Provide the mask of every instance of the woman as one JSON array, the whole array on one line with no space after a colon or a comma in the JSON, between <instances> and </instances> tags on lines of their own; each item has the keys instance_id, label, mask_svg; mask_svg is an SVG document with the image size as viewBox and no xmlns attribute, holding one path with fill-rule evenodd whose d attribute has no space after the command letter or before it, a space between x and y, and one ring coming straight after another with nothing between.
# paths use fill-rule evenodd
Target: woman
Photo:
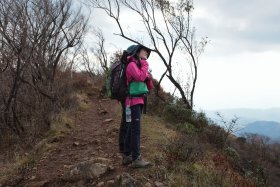
<instances>
[{"instance_id":1,"label":"woman","mask_svg":"<svg viewBox=\"0 0 280 187\"><path fill-rule=\"evenodd\" d=\"M131 111L131 122L127 122L128 128L125 139L124 153L123 164L126 165L132 163L131 166L136 168L139 167L145 167L150 165L150 163L142 159L140 151L140 133L141 115L143 110L144 102L144 95L135 97L128 95L125 102L126 107L130 107ZM127 51L133 51L132 56L128 57L128 62L126 72L127 83L128 87L131 82L145 82L149 90L153 88L153 84L150 75L148 71L148 62L146 61L150 54L151 50L141 45L133 45L128 48Z\"/></svg>"}]
</instances>

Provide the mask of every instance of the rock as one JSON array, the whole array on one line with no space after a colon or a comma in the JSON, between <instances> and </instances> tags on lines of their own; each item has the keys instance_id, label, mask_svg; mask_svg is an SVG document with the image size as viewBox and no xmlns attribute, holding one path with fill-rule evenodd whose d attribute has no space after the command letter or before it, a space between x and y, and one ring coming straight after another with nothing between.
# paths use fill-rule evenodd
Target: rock
<instances>
[{"instance_id":1,"label":"rock","mask_svg":"<svg viewBox=\"0 0 280 187\"><path fill-rule=\"evenodd\" d=\"M104 182L100 182L95 186L100 187L101 187L105 185L105 183Z\"/></svg>"},{"instance_id":2,"label":"rock","mask_svg":"<svg viewBox=\"0 0 280 187\"><path fill-rule=\"evenodd\" d=\"M114 121L114 120L110 118L111 119L106 119L102 122L107 123Z\"/></svg>"},{"instance_id":3,"label":"rock","mask_svg":"<svg viewBox=\"0 0 280 187\"><path fill-rule=\"evenodd\" d=\"M97 139L92 141L94 142L93 143L97 145L100 145L101 141Z\"/></svg>"},{"instance_id":4,"label":"rock","mask_svg":"<svg viewBox=\"0 0 280 187\"><path fill-rule=\"evenodd\" d=\"M114 127L112 130L112 132L118 132L119 131L119 127Z\"/></svg>"},{"instance_id":5,"label":"rock","mask_svg":"<svg viewBox=\"0 0 280 187\"><path fill-rule=\"evenodd\" d=\"M85 157L84 156L83 161L85 161L89 160L89 157Z\"/></svg>"},{"instance_id":6,"label":"rock","mask_svg":"<svg viewBox=\"0 0 280 187\"><path fill-rule=\"evenodd\" d=\"M114 187L115 185L115 181L114 180L110 180L106 182L106 187Z\"/></svg>"},{"instance_id":7,"label":"rock","mask_svg":"<svg viewBox=\"0 0 280 187\"><path fill-rule=\"evenodd\" d=\"M116 178L116 182L114 183L118 183L115 185L119 186L124 187L130 187L139 186L139 182L137 181L131 176L127 173L123 173L120 177L119 174Z\"/></svg>"},{"instance_id":8,"label":"rock","mask_svg":"<svg viewBox=\"0 0 280 187\"><path fill-rule=\"evenodd\" d=\"M164 187L163 183L156 181L155 184L156 187Z\"/></svg>"},{"instance_id":9,"label":"rock","mask_svg":"<svg viewBox=\"0 0 280 187\"><path fill-rule=\"evenodd\" d=\"M66 172L64 176L64 179L70 181L75 181L83 179L84 180L90 180L95 179L106 173L108 170L108 166L104 164L97 163L96 164L94 160L89 160L91 161L86 161L79 163L76 165L70 168L70 171Z\"/></svg>"},{"instance_id":10,"label":"rock","mask_svg":"<svg viewBox=\"0 0 280 187\"><path fill-rule=\"evenodd\" d=\"M85 181L81 180L77 182L77 186L80 187L80 186L84 186L84 182Z\"/></svg>"},{"instance_id":11,"label":"rock","mask_svg":"<svg viewBox=\"0 0 280 187\"><path fill-rule=\"evenodd\" d=\"M32 180L34 181L30 181L27 183L29 184L24 186L34 187L51 186L49 184L52 182L47 180L40 181ZM10 186L6 186L5 184L5 187L12 187ZM18 186L20 185L16 185L14 186ZM1 184L0 187L2 187Z\"/></svg>"},{"instance_id":12,"label":"rock","mask_svg":"<svg viewBox=\"0 0 280 187\"><path fill-rule=\"evenodd\" d=\"M114 165L113 167L112 165L108 167L108 171L114 171L115 170Z\"/></svg>"},{"instance_id":13,"label":"rock","mask_svg":"<svg viewBox=\"0 0 280 187\"><path fill-rule=\"evenodd\" d=\"M67 169L69 169L73 166L69 165L64 165L63 167Z\"/></svg>"},{"instance_id":14,"label":"rock","mask_svg":"<svg viewBox=\"0 0 280 187\"><path fill-rule=\"evenodd\" d=\"M75 146L79 146L79 142L74 142L73 145Z\"/></svg>"},{"instance_id":15,"label":"rock","mask_svg":"<svg viewBox=\"0 0 280 187\"><path fill-rule=\"evenodd\" d=\"M101 157L97 157L97 158L90 159L93 160L98 163L102 163L108 165L112 162L112 160L105 158Z\"/></svg>"},{"instance_id":16,"label":"rock","mask_svg":"<svg viewBox=\"0 0 280 187\"><path fill-rule=\"evenodd\" d=\"M152 186L148 181L145 185L145 187L152 187Z\"/></svg>"},{"instance_id":17,"label":"rock","mask_svg":"<svg viewBox=\"0 0 280 187\"><path fill-rule=\"evenodd\" d=\"M85 146L89 144L86 142L84 143L82 143L81 146Z\"/></svg>"},{"instance_id":18,"label":"rock","mask_svg":"<svg viewBox=\"0 0 280 187\"><path fill-rule=\"evenodd\" d=\"M117 175L115 179L118 181L122 178L121 177L120 175Z\"/></svg>"},{"instance_id":19,"label":"rock","mask_svg":"<svg viewBox=\"0 0 280 187\"><path fill-rule=\"evenodd\" d=\"M99 113L100 114L104 115L108 113L108 110L107 112L104 108L103 110L100 110Z\"/></svg>"},{"instance_id":20,"label":"rock","mask_svg":"<svg viewBox=\"0 0 280 187\"><path fill-rule=\"evenodd\" d=\"M110 137L109 139L108 137L107 142L112 143L113 143L113 141Z\"/></svg>"}]
</instances>

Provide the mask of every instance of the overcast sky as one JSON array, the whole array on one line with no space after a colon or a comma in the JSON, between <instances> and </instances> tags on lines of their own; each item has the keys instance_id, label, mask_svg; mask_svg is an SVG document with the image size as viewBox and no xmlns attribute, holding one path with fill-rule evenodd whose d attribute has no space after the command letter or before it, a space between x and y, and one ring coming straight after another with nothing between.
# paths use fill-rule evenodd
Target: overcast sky
<instances>
[{"instance_id":1,"label":"overcast sky","mask_svg":"<svg viewBox=\"0 0 280 187\"><path fill-rule=\"evenodd\" d=\"M210 1L204 0L195 0L194 22L200 35L207 35L211 41L202 57L199 71L200 75L196 92L196 105L204 109L231 108L263 108L280 107L280 88L279 84L280 80L280 18L280 1L274 0L259 0L245 1L238 0L234 1L224 0L214 0Z\"/></svg>"},{"instance_id":2,"label":"overcast sky","mask_svg":"<svg viewBox=\"0 0 280 187\"><path fill-rule=\"evenodd\" d=\"M234 1L226 0L194 0L193 24L197 30L197 38L206 36L211 40L200 59L197 86L195 93L195 108L204 110L228 108L265 108L280 107L280 35L280 1L276 0L238 0ZM102 28L108 42L108 46L111 50L122 49L126 49L131 43L113 34L114 33L119 33L115 22L100 11L93 11L92 17L94 24ZM122 18L122 23L131 25L133 21L134 25L140 19L133 15L129 14L126 18ZM161 68L150 62L155 77L159 76ZM127 26L124 30L128 32L132 31L132 26ZM153 54L149 60L157 59ZM141 27L137 30L141 33ZM127 15L124 11L122 15ZM141 35L139 39L143 39Z\"/></svg>"}]
</instances>

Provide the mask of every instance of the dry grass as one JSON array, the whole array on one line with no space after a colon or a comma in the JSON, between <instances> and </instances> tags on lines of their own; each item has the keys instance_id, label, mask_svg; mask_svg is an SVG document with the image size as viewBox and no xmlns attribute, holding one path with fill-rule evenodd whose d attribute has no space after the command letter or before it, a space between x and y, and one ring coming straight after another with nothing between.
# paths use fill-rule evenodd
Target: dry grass
<instances>
[{"instance_id":1,"label":"dry grass","mask_svg":"<svg viewBox=\"0 0 280 187\"><path fill-rule=\"evenodd\" d=\"M55 118L51 125L51 129L46 133L46 137L39 142L32 150L26 151L26 153L22 155L18 155L16 152L14 158L10 161L0 168L0 184L7 180L11 178L16 179L20 178L23 170L32 168L39 159L43 157L44 154L55 148L57 141L65 136L74 126L74 118L77 117L72 115L75 109L71 109L68 111L61 111ZM89 107L88 103L88 99L85 94L79 94L76 96L78 105L76 109L76 114L77 111L82 112L88 109Z\"/></svg>"},{"instance_id":2,"label":"dry grass","mask_svg":"<svg viewBox=\"0 0 280 187\"><path fill-rule=\"evenodd\" d=\"M168 126L167 122L166 122L161 118L154 116L147 115L143 115L142 122L142 124L143 134L150 138L151 138L151 142L155 143L159 143L163 141L161 140L165 140L169 138L175 137L177 134L177 132L176 131L166 127L167 126Z\"/></svg>"},{"instance_id":3,"label":"dry grass","mask_svg":"<svg viewBox=\"0 0 280 187\"><path fill-rule=\"evenodd\" d=\"M203 145L197 144L197 146L201 146L202 153L193 161L183 162L185 161L174 162L173 167L169 168L167 158L163 146L168 145L171 140L178 138L181 133L173 129L169 128L170 124L158 117L147 115L143 115L141 124L142 126L142 149L143 157L151 161L154 165L153 167L143 170L139 170L139 176L152 176L154 180L163 182L165 186L192 186L190 187L199 186L222 186L229 187L239 185L255 186L253 182L240 176L231 166L229 162L222 156L222 152L215 148L207 144ZM196 145L194 141L189 141L185 144Z\"/></svg>"},{"instance_id":4,"label":"dry grass","mask_svg":"<svg viewBox=\"0 0 280 187\"><path fill-rule=\"evenodd\" d=\"M3 167L0 170L0 184L9 179L12 178L15 180L20 179L23 171L26 169L32 169L35 164L42 156L42 155L53 147L52 143L51 145L46 139L44 140L43 140L36 145L33 150L28 153L27 152L23 155L15 157L14 159L9 162Z\"/></svg>"}]
</instances>

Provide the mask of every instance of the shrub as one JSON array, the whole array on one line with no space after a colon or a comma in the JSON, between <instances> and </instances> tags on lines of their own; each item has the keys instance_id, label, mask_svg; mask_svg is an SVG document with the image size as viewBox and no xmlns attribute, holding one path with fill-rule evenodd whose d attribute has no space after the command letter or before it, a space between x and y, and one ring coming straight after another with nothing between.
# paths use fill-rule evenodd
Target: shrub
<instances>
[{"instance_id":1,"label":"shrub","mask_svg":"<svg viewBox=\"0 0 280 187\"><path fill-rule=\"evenodd\" d=\"M73 82L72 84L74 89L77 90L83 90L87 89L91 87L90 80L89 82L90 78L87 75L86 73L82 72L80 73L73 73Z\"/></svg>"},{"instance_id":2,"label":"shrub","mask_svg":"<svg viewBox=\"0 0 280 187\"><path fill-rule=\"evenodd\" d=\"M223 128L219 126L215 125L208 125L210 126L206 126L201 133L201 136L205 138L202 138L207 141L211 144L214 144L216 147L221 149L224 148L227 142L227 134Z\"/></svg>"},{"instance_id":3,"label":"shrub","mask_svg":"<svg viewBox=\"0 0 280 187\"><path fill-rule=\"evenodd\" d=\"M182 124L186 123L193 124L193 128L194 126L198 131L202 131L210 122L210 120L206 117L205 113L201 112L197 112L193 110L187 109L185 105L178 103L174 103L176 104L167 104L164 108L163 114L164 114L165 119L169 122L173 124Z\"/></svg>"},{"instance_id":4,"label":"shrub","mask_svg":"<svg viewBox=\"0 0 280 187\"><path fill-rule=\"evenodd\" d=\"M261 166L256 162L251 161L247 162L246 160L246 170L245 177L252 179L254 182L260 186L267 186L268 184L267 176L266 176L264 172L264 168Z\"/></svg>"},{"instance_id":5,"label":"shrub","mask_svg":"<svg viewBox=\"0 0 280 187\"><path fill-rule=\"evenodd\" d=\"M166 158L167 163L169 167L176 167L176 164L182 162L193 162L199 159L203 150L201 144L197 143L198 141L195 140L195 138L189 137L182 135L178 135L178 136L170 140L169 141L164 147L164 151Z\"/></svg>"},{"instance_id":6,"label":"shrub","mask_svg":"<svg viewBox=\"0 0 280 187\"><path fill-rule=\"evenodd\" d=\"M238 143L242 145L244 145L246 142L246 138L244 137L238 137L237 140Z\"/></svg>"},{"instance_id":7,"label":"shrub","mask_svg":"<svg viewBox=\"0 0 280 187\"><path fill-rule=\"evenodd\" d=\"M164 111L164 116L166 120L170 122L175 124L180 123L189 122L193 121L191 120L192 118L193 112L182 105L176 104L169 104L165 106Z\"/></svg>"},{"instance_id":8,"label":"shrub","mask_svg":"<svg viewBox=\"0 0 280 187\"><path fill-rule=\"evenodd\" d=\"M226 147L224 150L225 153L227 157L233 160L234 161L238 161L240 158L239 154L234 148L230 147Z\"/></svg>"},{"instance_id":9,"label":"shrub","mask_svg":"<svg viewBox=\"0 0 280 187\"><path fill-rule=\"evenodd\" d=\"M195 125L200 131L202 130L211 123L209 118L207 118L205 113L203 112L199 112L193 111L193 114L191 119L192 119L191 123L194 124L195 124Z\"/></svg>"},{"instance_id":10,"label":"shrub","mask_svg":"<svg viewBox=\"0 0 280 187\"><path fill-rule=\"evenodd\" d=\"M162 116L163 114L164 109L167 104L172 102L173 98L172 97L169 93L164 92L163 88L161 86L157 91L156 87L158 83L158 81L154 79L153 78L153 83L155 87L155 88L151 90L148 96L148 98L147 109L148 113L156 114L157 115Z\"/></svg>"},{"instance_id":11,"label":"shrub","mask_svg":"<svg viewBox=\"0 0 280 187\"><path fill-rule=\"evenodd\" d=\"M197 129L194 125L187 122L183 123L180 123L176 125L176 129L183 133L191 135L195 133L196 131L197 133Z\"/></svg>"}]
</instances>

